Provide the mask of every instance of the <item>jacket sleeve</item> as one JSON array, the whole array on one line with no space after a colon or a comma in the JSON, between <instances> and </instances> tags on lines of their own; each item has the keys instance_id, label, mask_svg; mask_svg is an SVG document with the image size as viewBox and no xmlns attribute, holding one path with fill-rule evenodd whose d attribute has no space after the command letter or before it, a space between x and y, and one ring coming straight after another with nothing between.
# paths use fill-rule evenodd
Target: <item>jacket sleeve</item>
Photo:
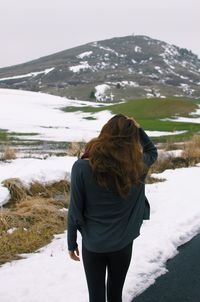
<instances>
[{"instance_id":1,"label":"jacket sleeve","mask_svg":"<svg viewBox=\"0 0 200 302\"><path fill-rule=\"evenodd\" d=\"M140 140L141 144L143 148L143 159L146 165L150 167L156 160L158 156L157 148L155 146L143 129L144 128L139 128Z\"/></svg>"},{"instance_id":2,"label":"jacket sleeve","mask_svg":"<svg viewBox=\"0 0 200 302\"><path fill-rule=\"evenodd\" d=\"M157 148L155 146L143 129L144 128L139 128L140 137L140 141L143 148L143 159L145 164L149 167L155 162L158 156ZM149 220L150 218L150 205L145 195L145 202L143 218L145 220ZM145 173L143 180L145 179L146 175Z\"/></svg>"},{"instance_id":3,"label":"jacket sleeve","mask_svg":"<svg viewBox=\"0 0 200 302\"><path fill-rule=\"evenodd\" d=\"M77 245L77 230L81 231L81 227L84 223L83 213L84 209L84 187L82 175L79 163L76 161L73 166L72 168L71 175L70 196L70 203L68 213L68 229L67 236L68 246L68 250L73 251L76 249Z\"/></svg>"}]
</instances>

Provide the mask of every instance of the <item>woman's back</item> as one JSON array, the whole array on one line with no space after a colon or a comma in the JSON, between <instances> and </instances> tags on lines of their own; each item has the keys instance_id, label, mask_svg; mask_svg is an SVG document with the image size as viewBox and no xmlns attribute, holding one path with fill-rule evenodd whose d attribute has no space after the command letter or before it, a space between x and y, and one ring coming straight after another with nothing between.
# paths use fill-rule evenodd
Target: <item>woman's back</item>
<instances>
[{"instance_id":1,"label":"woman's back","mask_svg":"<svg viewBox=\"0 0 200 302\"><path fill-rule=\"evenodd\" d=\"M148 219L149 218L144 216L148 207L148 203L144 196L144 183L142 182L138 185L133 185L129 193L126 198L121 197L118 193L100 186L93 175L91 166L89 160L78 159L73 166L72 175L72 181L71 186L79 187L79 223L80 227L79 229L82 235L85 246L92 251L105 252L109 251L109 252L121 249L139 235L139 229L144 218ZM74 189L71 195L71 204L77 203L76 202L77 197ZM77 207L73 208L72 206L70 212L72 216L76 213L77 216Z\"/></svg>"}]
</instances>

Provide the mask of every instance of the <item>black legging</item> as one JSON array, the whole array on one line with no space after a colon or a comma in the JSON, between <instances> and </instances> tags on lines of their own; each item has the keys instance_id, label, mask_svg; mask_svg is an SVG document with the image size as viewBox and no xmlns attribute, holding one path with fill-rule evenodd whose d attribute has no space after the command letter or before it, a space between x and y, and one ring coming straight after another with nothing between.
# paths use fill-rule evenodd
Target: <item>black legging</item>
<instances>
[{"instance_id":1,"label":"black legging","mask_svg":"<svg viewBox=\"0 0 200 302\"><path fill-rule=\"evenodd\" d=\"M106 287L107 287L107 302L122 302L122 291L124 283L129 266L131 258L132 252L132 242L124 248L118 251L105 253L99 253L88 251L82 243L82 255L83 261L87 282L89 293L90 302L106 302ZM107 281L107 286L105 284L106 267L108 276Z\"/></svg>"}]
</instances>

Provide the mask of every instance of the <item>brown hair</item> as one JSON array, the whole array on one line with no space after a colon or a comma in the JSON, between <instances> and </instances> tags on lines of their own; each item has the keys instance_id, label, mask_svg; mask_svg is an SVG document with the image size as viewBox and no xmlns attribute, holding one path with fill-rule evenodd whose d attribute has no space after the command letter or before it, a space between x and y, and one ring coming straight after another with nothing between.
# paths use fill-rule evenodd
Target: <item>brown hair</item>
<instances>
[{"instance_id":1,"label":"brown hair","mask_svg":"<svg viewBox=\"0 0 200 302\"><path fill-rule=\"evenodd\" d=\"M144 173L144 166L142 158L142 149L139 137L139 130L135 125L133 121L122 114L117 114L110 119L103 127L98 137L93 139L86 144L86 151L89 155L90 163L95 177L99 185L101 185L118 193L123 197L127 195L134 184L138 185L140 181L141 177Z\"/></svg>"}]
</instances>

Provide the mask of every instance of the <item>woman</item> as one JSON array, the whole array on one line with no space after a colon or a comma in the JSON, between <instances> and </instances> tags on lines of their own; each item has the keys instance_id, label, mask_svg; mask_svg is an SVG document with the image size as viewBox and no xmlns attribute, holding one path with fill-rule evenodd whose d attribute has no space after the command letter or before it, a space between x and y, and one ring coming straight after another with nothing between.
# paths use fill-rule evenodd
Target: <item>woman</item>
<instances>
[{"instance_id":1,"label":"woman","mask_svg":"<svg viewBox=\"0 0 200 302\"><path fill-rule=\"evenodd\" d=\"M79 251L77 243L77 229L82 234L82 256L88 287L90 302L105 302L107 297L108 302L122 302L122 290L130 262L132 253L132 245L133 241L140 233L140 228L144 219L149 219L150 213L150 208L144 192L144 182L149 167L153 164L157 157L157 149L144 131L136 121L121 114L117 114L110 119L103 127L98 137L93 139L86 145L86 149L84 155L75 162L72 168L71 179L70 205L68 215L68 244L69 256L74 260L79 261ZM107 272L107 282L105 282L106 270Z\"/></svg>"}]
</instances>

